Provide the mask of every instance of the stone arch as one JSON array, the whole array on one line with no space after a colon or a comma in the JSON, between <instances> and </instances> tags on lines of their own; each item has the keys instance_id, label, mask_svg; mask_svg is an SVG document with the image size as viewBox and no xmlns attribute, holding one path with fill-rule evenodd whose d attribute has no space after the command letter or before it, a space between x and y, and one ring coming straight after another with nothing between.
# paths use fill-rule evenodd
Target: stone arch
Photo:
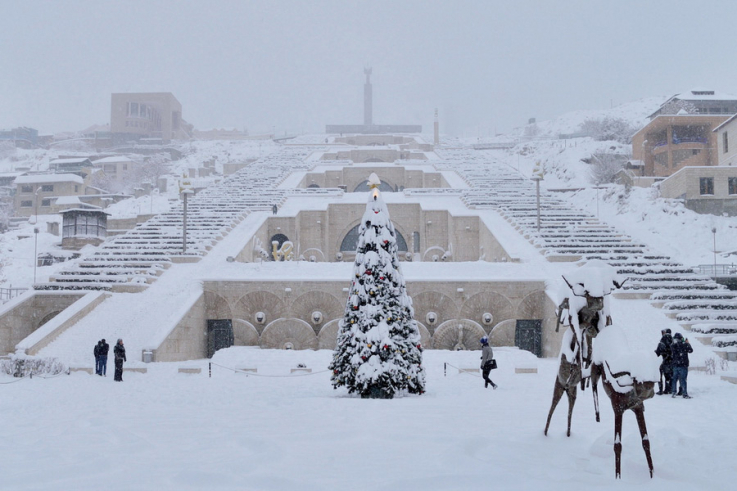
<instances>
[{"instance_id":1,"label":"stone arch","mask_svg":"<svg viewBox=\"0 0 737 491\"><path fill-rule=\"evenodd\" d=\"M341 242L339 250L342 252L356 252L361 223L358 223L345 234ZM408 247L404 237L395 225L395 231L398 250L399 253L408 251Z\"/></svg>"},{"instance_id":2,"label":"stone arch","mask_svg":"<svg viewBox=\"0 0 737 491\"><path fill-rule=\"evenodd\" d=\"M489 292L482 292L472 296L466 300L460 310L459 317L472 320L483 326L483 313L490 312L493 316L493 320L491 324L485 327L488 333L497 323L514 317L514 309L510 300L506 297L496 292L491 291Z\"/></svg>"},{"instance_id":3,"label":"stone arch","mask_svg":"<svg viewBox=\"0 0 737 491\"><path fill-rule=\"evenodd\" d=\"M34 325L33 331L34 331L39 328L62 312L61 310L57 311L53 311L43 316L40 321L35 327Z\"/></svg>"},{"instance_id":4,"label":"stone arch","mask_svg":"<svg viewBox=\"0 0 737 491\"><path fill-rule=\"evenodd\" d=\"M380 183L379 190L385 192L394 192L395 190L394 186L380 178ZM356 186L353 192L368 192L370 189L368 184L368 180L364 180Z\"/></svg>"},{"instance_id":5,"label":"stone arch","mask_svg":"<svg viewBox=\"0 0 737 491\"><path fill-rule=\"evenodd\" d=\"M325 349L334 350L337 342L337 336L340 325L341 319L333 319L325 324L320 330L318 336L318 349Z\"/></svg>"},{"instance_id":6,"label":"stone arch","mask_svg":"<svg viewBox=\"0 0 737 491\"><path fill-rule=\"evenodd\" d=\"M516 318L521 319L543 319L545 316L545 304L547 296L543 290L537 290L524 297L516 309Z\"/></svg>"},{"instance_id":7,"label":"stone arch","mask_svg":"<svg viewBox=\"0 0 737 491\"><path fill-rule=\"evenodd\" d=\"M280 318L268 324L261 334L260 341L260 347L263 349L285 349L290 345L293 350L317 349L317 338L313 329L308 323L299 319L291 318Z\"/></svg>"},{"instance_id":8,"label":"stone arch","mask_svg":"<svg viewBox=\"0 0 737 491\"><path fill-rule=\"evenodd\" d=\"M433 256L437 255L439 261L445 253L445 249L438 246L432 246L424 252L422 257L422 261L429 262L433 262Z\"/></svg>"},{"instance_id":9,"label":"stone arch","mask_svg":"<svg viewBox=\"0 0 737 491\"><path fill-rule=\"evenodd\" d=\"M234 345L237 346L259 346L259 334L255 327L248 321L241 319L233 319Z\"/></svg>"},{"instance_id":10,"label":"stone arch","mask_svg":"<svg viewBox=\"0 0 737 491\"><path fill-rule=\"evenodd\" d=\"M306 187L309 188L320 188L320 186L318 184L314 183L311 184Z\"/></svg>"},{"instance_id":11,"label":"stone arch","mask_svg":"<svg viewBox=\"0 0 737 491\"><path fill-rule=\"evenodd\" d=\"M436 291L426 291L411 296L415 314L415 318L425 326L432 335L437 328L447 320L458 318L458 308L454 301L448 296ZM427 313L434 312L437 316L436 322L432 326L427 320Z\"/></svg>"},{"instance_id":12,"label":"stone arch","mask_svg":"<svg viewBox=\"0 0 737 491\"><path fill-rule=\"evenodd\" d=\"M466 350L478 350L482 347L479 342L480 338L486 335L484 329L475 321L468 319L453 319L447 321L437 328L433 337L433 347L436 349L457 350L459 346ZM459 325L463 327L463 332L459 334Z\"/></svg>"},{"instance_id":13,"label":"stone arch","mask_svg":"<svg viewBox=\"0 0 737 491\"><path fill-rule=\"evenodd\" d=\"M230 306L227 300L218 294L211 291L204 291L205 315L206 319L229 319L233 318Z\"/></svg>"},{"instance_id":14,"label":"stone arch","mask_svg":"<svg viewBox=\"0 0 737 491\"><path fill-rule=\"evenodd\" d=\"M423 350L431 347L432 343L432 336L427 327L420 322L416 321L418 329L421 339L421 343Z\"/></svg>"},{"instance_id":15,"label":"stone arch","mask_svg":"<svg viewBox=\"0 0 737 491\"><path fill-rule=\"evenodd\" d=\"M265 326L269 323L277 319L284 317L286 311L286 307L283 301L276 295L270 292L260 290L247 293L238 300L233 311L233 316L247 321L253 324L259 333L263 332ZM266 315L263 324L257 323L255 319L258 312L262 312Z\"/></svg>"},{"instance_id":16,"label":"stone arch","mask_svg":"<svg viewBox=\"0 0 737 491\"><path fill-rule=\"evenodd\" d=\"M316 334L320 332L323 326L333 320L341 317L344 311L344 305L337 298L327 292L317 291L310 291L296 298L290 307L291 316L306 321L314 330ZM319 311L322 315L322 320L316 323L312 320L312 314Z\"/></svg>"},{"instance_id":17,"label":"stone arch","mask_svg":"<svg viewBox=\"0 0 737 491\"><path fill-rule=\"evenodd\" d=\"M504 346L515 346L516 319L508 319L498 323L493 327L489 336L491 345L495 347Z\"/></svg>"}]
</instances>

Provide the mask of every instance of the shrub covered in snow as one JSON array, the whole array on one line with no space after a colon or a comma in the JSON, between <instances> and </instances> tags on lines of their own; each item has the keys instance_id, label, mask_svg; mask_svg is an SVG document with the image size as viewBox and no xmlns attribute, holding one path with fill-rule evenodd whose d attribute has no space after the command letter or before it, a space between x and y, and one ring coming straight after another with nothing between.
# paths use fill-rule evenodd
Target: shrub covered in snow
<instances>
[{"instance_id":1,"label":"shrub covered in snow","mask_svg":"<svg viewBox=\"0 0 737 491\"><path fill-rule=\"evenodd\" d=\"M56 358L40 357L16 354L12 354L8 359L0 360L0 372L17 377L23 377L40 374L56 375L65 371L66 367L60 362Z\"/></svg>"},{"instance_id":2,"label":"shrub covered in snow","mask_svg":"<svg viewBox=\"0 0 737 491\"><path fill-rule=\"evenodd\" d=\"M600 119L588 119L581 124L581 132L593 138L598 141L617 141L624 144L630 144L633 134L638 130L630 122L623 118L619 118L607 116Z\"/></svg>"}]
</instances>

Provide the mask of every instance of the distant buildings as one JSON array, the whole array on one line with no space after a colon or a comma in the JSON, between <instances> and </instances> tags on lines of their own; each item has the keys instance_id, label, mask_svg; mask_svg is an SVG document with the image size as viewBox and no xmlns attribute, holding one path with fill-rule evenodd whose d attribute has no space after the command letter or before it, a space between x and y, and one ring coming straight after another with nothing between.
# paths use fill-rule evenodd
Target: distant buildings
<instances>
[{"instance_id":1,"label":"distant buildings","mask_svg":"<svg viewBox=\"0 0 737 491\"><path fill-rule=\"evenodd\" d=\"M17 147L28 148L36 147L38 144L38 131L35 129L24 127L19 127L7 130L0 130L0 141L12 141Z\"/></svg>"},{"instance_id":2,"label":"distant buildings","mask_svg":"<svg viewBox=\"0 0 737 491\"><path fill-rule=\"evenodd\" d=\"M189 139L192 134L192 126L182 119L182 106L173 94L167 93L115 93L111 95L111 111L110 130L112 139L116 143L123 143L133 141L143 141L167 143L173 140Z\"/></svg>"}]
</instances>

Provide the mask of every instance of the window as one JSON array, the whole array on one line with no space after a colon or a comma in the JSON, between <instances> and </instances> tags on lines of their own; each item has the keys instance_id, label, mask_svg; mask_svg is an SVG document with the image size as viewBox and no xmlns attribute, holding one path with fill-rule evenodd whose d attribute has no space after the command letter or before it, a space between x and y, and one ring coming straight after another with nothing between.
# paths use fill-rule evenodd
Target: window
<instances>
[{"instance_id":1,"label":"window","mask_svg":"<svg viewBox=\"0 0 737 491\"><path fill-rule=\"evenodd\" d=\"M74 190L75 194L77 192L79 192L79 186L77 185L74 186Z\"/></svg>"},{"instance_id":2,"label":"window","mask_svg":"<svg viewBox=\"0 0 737 491\"><path fill-rule=\"evenodd\" d=\"M33 193L33 186L31 185L22 185L21 188L21 193Z\"/></svg>"},{"instance_id":3,"label":"window","mask_svg":"<svg viewBox=\"0 0 737 491\"><path fill-rule=\"evenodd\" d=\"M43 199L41 202L41 207L50 207L51 205L51 199Z\"/></svg>"},{"instance_id":4,"label":"window","mask_svg":"<svg viewBox=\"0 0 737 491\"><path fill-rule=\"evenodd\" d=\"M127 171L128 169L128 164L122 164L122 169L123 171Z\"/></svg>"},{"instance_id":5,"label":"window","mask_svg":"<svg viewBox=\"0 0 737 491\"><path fill-rule=\"evenodd\" d=\"M24 200L20 202L20 206L23 208L29 208L33 206L33 201L29 200Z\"/></svg>"},{"instance_id":6,"label":"window","mask_svg":"<svg viewBox=\"0 0 737 491\"><path fill-rule=\"evenodd\" d=\"M44 192L53 192L54 190L54 185L50 185L46 184L48 185L42 185L41 187L41 191Z\"/></svg>"},{"instance_id":7,"label":"window","mask_svg":"<svg viewBox=\"0 0 737 491\"><path fill-rule=\"evenodd\" d=\"M727 153L729 152L728 137L728 133L726 130L723 134L723 153Z\"/></svg>"},{"instance_id":8,"label":"window","mask_svg":"<svg viewBox=\"0 0 737 491\"><path fill-rule=\"evenodd\" d=\"M130 103L129 108L129 116L133 117L137 117L138 115L138 103Z\"/></svg>"},{"instance_id":9,"label":"window","mask_svg":"<svg viewBox=\"0 0 737 491\"><path fill-rule=\"evenodd\" d=\"M736 195L737 193L737 177L729 177L728 180L728 194L732 195Z\"/></svg>"},{"instance_id":10,"label":"window","mask_svg":"<svg viewBox=\"0 0 737 491\"><path fill-rule=\"evenodd\" d=\"M700 178L700 195L714 195L714 178L710 177Z\"/></svg>"}]
</instances>

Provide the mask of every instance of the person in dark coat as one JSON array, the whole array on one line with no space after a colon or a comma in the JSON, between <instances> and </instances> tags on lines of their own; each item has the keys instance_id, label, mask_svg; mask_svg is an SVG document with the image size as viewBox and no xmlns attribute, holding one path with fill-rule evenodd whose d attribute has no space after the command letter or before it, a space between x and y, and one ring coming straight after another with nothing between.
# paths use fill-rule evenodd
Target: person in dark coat
<instances>
[{"instance_id":1,"label":"person in dark coat","mask_svg":"<svg viewBox=\"0 0 737 491\"><path fill-rule=\"evenodd\" d=\"M670 329L661 330L662 337L655 351L656 355L662 357L662 361L660 367L661 381L659 381L659 388L658 395L667 394L671 393L672 381L672 357L671 346L673 342ZM663 384L663 379L665 380L665 384Z\"/></svg>"},{"instance_id":2,"label":"person in dark coat","mask_svg":"<svg viewBox=\"0 0 737 491\"><path fill-rule=\"evenodd\" d=\"M683 397L687 399L692 398L688 395L687 388L687 379L689 363L688 354L694 351L688 340L683 338L680 333L676 333L673 337L673 343L671 347L672 355L673 376L672 383L672 397L676 398L676 385L679 384Z\"/></svg>"},{"instance_id":3,"label":"person in dark coat","mask_svg":"<svg viewBox=\"0 0 737 491\"><path fill-rule=\"evenodd\" d=\"M122 339L118 339L116 344L114 347L114 356L115 368L114 381L122 381L123 366L123 362L128 360L126 358L125 348Z\"/></svg>"},{"instance_id":4,"label":"person in dark coat","mask_svg":"<svg viewBox=\"0 0 737 491\"><path fill-rule=\"evenodd\" d=\"M93 350L93 352L95 359L95 374L100 374L100 355L101 341L98 341Z\"/></svg>"},{"instance_id":5,"label":"person in dark coat","mask_svg":"<svg viewBox=\"0 0 737 491\"><path fill-rule=\"evenodd\" d=\"M484 336L480 340L482 347L481 365L482 373L486 389L490 384L495 390L498 386L488 377L492 368L493 352L489 344L488 337Z\"/></svg>"},{"instance_id":6,"label":"person in dark coat","mask_svg":"<svg viewBox=\"0 0 737 491\"><path fill-rule=\"evenodd\" d=\"M109 351L109 345L103 338L100 342L99 354L100 366L99 375L106 376L106 369Z\"/></svg>"}]
</instances>

